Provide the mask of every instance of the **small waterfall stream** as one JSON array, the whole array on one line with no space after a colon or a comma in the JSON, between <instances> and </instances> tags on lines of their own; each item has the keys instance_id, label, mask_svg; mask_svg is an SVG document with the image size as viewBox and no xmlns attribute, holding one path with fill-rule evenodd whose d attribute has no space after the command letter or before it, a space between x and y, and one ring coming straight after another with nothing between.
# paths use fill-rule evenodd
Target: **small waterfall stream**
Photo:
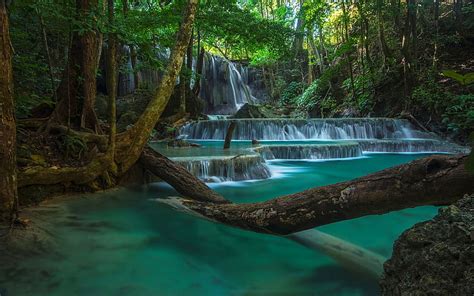
<instances>
[{"instance_id":1,"label":"small waterfall stream","mask_svg":"<svg viewBox=\"0 0 474 296\"><path fill-rule=\"evenodd\" d=\"M234 114L240 107L246 103L256 103L258 99L254 97L248 83L248 70L245 66L231 62L223 58L207 53L204 59L204 66L201 80L200 97L206 102L205 113L210 114Z\"/></svg>"},{"instance_id":2,"label":"small waterfall stream","mask_svg":"<svg viewBox=\"0 0 474 296\"><path fill-rule=\"evenodd\" d=\"M267 179L271 177L271 173L261 156L257 154L255 155L243 155L220 157L190 158L173 158L173 160L179 163L195 176L207 182L214 182L237 181L250 180Z\"/></svg>"}]
</instances>

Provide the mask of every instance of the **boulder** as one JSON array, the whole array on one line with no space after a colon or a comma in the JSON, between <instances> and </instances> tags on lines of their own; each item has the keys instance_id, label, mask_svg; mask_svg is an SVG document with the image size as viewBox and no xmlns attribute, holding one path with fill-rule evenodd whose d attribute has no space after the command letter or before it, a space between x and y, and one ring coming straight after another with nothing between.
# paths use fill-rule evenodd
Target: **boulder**
<instances>
[{"instance_id":1,"label":"boulder","mask_svg":"<svg viewBox=\"0 0 474 296\"><path fill-rule=\"evenodd\" d=\"M474 295L474 195L464 197L455 204L440 209L438 215L431 220L417 224L403 233L395 243L392 258L387 261L384 266L384 274L380 282L382 295Z\"/></svg>"},{"instance_id":2,"label":"boulder","mask_svg":"<svg viewBox=\"0 0 474 296\"><path fill-rule=\"evenodd\" d=\"M247 103L241 107L233 117L234 118L268 118L261 109L261 107L256 105L252 105Z\"/></svg>"}]
</instances>

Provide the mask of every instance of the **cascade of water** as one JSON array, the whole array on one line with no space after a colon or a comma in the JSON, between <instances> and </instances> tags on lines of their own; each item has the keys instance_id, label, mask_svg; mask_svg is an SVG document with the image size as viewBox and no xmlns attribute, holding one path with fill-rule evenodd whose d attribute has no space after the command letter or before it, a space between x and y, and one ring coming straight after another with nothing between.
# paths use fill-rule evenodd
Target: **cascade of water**
<instances>
[{"instance_id":1,"label":"cascade of water","mask_svg":"<svg viewBox=\"0 0 474 296\"><path fill-rule=\"evenodd\" d=\"M252 96L251 90L248 84L248 75L246 67L231 62L221 57L216 56L209 54L205 54L204 64L201 81L200 96L206 103L205 112L209 114L234 114L240 107L246 103L256 102L256 98Z\"/></svg>"},{"instance_id":2,"label":"cascade of water","mask_svg":"<svg viewBox=\"0 0 474 296\"><path fill-rule=\"evenodd\" d=\"M259 155L237 155L239 156L223 157L189 158L173 158L173 160L179 163L195 176L207 182L213 182L236 181L262 179L266 179L271 177L271 173L264 161Z\"/></svg>"},{"instance_id":3,"label":"cascade of water","mask_svg":"<svg viewBox=\"0 0 474 296\"><path fill-rule=\"evenodd\" d=\"M469 153L470 148L460 146L450 142L430 139L424 140L362 140L358 141L361 148L364 152L387 153L422 153L420 152L433 153L439 152L446 153L451 153L455 154L460 153Z\"/></svg>"},{"instance_id":4,"label":"cascade of water","mask_svg":"<svg viewBox=\"0 0 474 296\"><path fill-rule=\"evenodd\" d=\"M408 121L395 119L381 118L369 118L345 119L311 119L307 120L291 119L244 119L236 120L237 125L233 135L233 139L242 140L281 140L285 141L290 140L341 140L364 139L408 139L413 137L420 138L432 138L432 135L415 130ZM202 121L190 123L184 126L181 130L181 136L185 138L194 139L204 139L223 140L228 126L231 122L224 120L214 120L212 121Z\"/></svg>"},{"instance_id":5,"label":"cascade of water","mask_svg":"<svg viewBox=\"0 0 474 296\"><path fill-rule=\"evenodd\" d=\"M267 145L258 147L253 150L260 153L264 159L268 160L275 159L332 159L353 158L362 156L362 150L358 143L354 142L354 143L329 144L319 145Z\"/></svg>"}]
</instances>

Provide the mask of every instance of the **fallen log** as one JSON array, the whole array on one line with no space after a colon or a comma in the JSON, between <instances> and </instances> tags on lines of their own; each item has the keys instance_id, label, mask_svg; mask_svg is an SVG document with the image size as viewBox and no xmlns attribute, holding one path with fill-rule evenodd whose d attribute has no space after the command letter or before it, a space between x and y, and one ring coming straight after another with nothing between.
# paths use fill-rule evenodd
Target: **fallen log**
<instances>
[{"instance_id":1,"label":"fallen log","mask_svg":"<svg viewBox=\"0 0 474 296\"><path fill-rule=\"evenodd\" d=\"M180 166L175 164L150 148L146 148L140 162L176 189L184 197L169 199L167 203L183 210L189 211L214 221L256 232L284 235L340 221L373 214L381 214L397 210L424 205L444 205L452 203L467 193L474 192L474 176L464 169L467 156L463 155L449 156L443 155L432 156L380 171L370 175L349 181L311 189L262 202L245 204L235 204L225 200Z\"/></svg>"}]
</instances>

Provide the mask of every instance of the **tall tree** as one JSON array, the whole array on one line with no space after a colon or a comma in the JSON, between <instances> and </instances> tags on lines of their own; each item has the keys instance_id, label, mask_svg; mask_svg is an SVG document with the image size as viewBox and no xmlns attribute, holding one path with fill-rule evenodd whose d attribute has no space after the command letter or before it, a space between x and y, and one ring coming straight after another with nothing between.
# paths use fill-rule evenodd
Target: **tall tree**
<instances>
[{"instance_id":1,"label":"tall tree","mask_svg":"<svg viewBox=\"0 0 474 296\"><path fill-rule=\"evenodd\" d=\"M13 211L15 202L17 198L17 184L16 161L16 126L14 112L13 89L12 56L12 47L9 32L9 23L6 4L6 0L0 0L0 24L1 28L0 41L0 144L0 220L7 220L12 218Z\"/></svg>"},{"instance_id":2,"label":"tall tree","mask_svg":"<svg viewBox=\"0 0 474 296\"><path fill-rule=\"evenodd\" d=\"M57 98L59 99L49 121L50 125L58 124L78 126L78 127L91 129L95 131L99 131L98 121L94 109L96 94L96 77L102 38L98 30L97 25L98 20L95 14L99 11L98 0L76 0L76 15L77 23L81 24L82 29L76 28L72 33L71 44L68 55L68 62L63 72L62 79L57 91Z\"/></svg>"}]
</instances>

